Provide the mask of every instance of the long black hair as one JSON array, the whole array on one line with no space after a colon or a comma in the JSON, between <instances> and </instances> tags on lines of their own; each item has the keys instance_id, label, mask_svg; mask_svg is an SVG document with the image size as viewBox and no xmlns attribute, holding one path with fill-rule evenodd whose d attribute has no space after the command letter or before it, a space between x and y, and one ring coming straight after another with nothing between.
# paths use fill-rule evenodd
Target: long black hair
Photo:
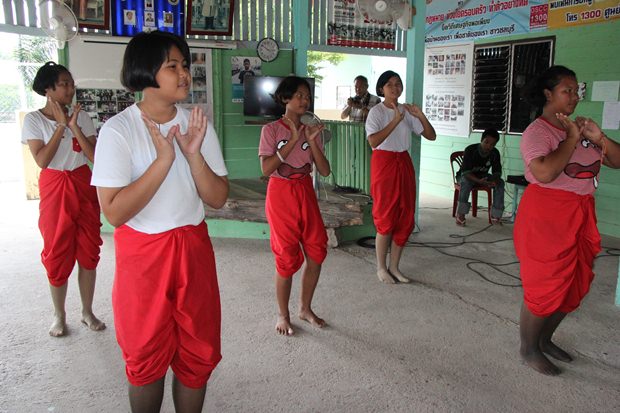
<instances>
[{"instance_id":1,"label":"long black hair","mask_svg":"<svg viewBox=\"0 0 620 413\"><path fill-rule=\"evenodd\" d=\"M540 109L546 104L546 97L543 90L547 90L551 91L566 77L576 78L575 72L564 66L556 65L550 67L528 83L524 89L522 95L525 100L532 105Z\"/></svg>"}]
</instances>

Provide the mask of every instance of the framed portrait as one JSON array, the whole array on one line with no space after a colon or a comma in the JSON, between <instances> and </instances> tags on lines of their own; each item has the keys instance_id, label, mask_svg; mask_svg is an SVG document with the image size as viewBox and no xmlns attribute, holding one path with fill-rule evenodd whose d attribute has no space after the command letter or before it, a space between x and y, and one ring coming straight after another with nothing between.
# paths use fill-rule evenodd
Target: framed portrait
<instances>
[{"instance_id":1,"label":"framed portrait","mask_svg":"<svg viewBox=\"0 0 620 413\"><path fill-rule=\"evenodd\" d=\"M186 33L196 35L222 35L227 36L232 34L232 20L234 9L234 0L187 0Z\"/></svg>"},{"instance_id":2,"label":"framed portrait","mask_svg":"<svg viewBox=\"0 0 620 413\"><path fill-rule=\"evenodd\" d=\"M78 20L79 27L87 28L108 30L110 23L110 0L63 0L73 11Z\"/></svg>"}]
</instances>

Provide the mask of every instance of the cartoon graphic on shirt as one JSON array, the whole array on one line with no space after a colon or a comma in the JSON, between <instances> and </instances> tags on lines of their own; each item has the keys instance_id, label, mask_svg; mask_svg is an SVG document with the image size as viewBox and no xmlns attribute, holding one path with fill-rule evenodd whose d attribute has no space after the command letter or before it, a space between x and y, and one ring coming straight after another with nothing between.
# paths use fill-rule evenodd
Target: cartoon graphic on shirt
<instances>
[{"instance_id":1,"label":"cartoon graphic on shirt","mask_svg":"<svg viewBox=\"0 0 620 413\"><path fill-rule=\"evenodd\" d=\"M310 163L307 163L300 167L295 167L283 161L280 166L276 169L280 176L290 179L299 179L311 173L312 167ZM286 139L278 141L277 146L277 150L279 150L289 142ZM301 146L301 149L304 151L308 150L309 146L308 142L304 141Z\"/></svg>"},{"instance_id":2,"label":"cartoon graphic on shirt","mask_svg":"<svg viewBox=\"0 0 620 413\"><path fill-rule=\"evenodd\" d=\"M602 161L598 160L589 165L584 165L577 163L573 162L568 164L564 169L565 174L572 178L579 179L593 179L593 184L596 189L598 186L598 175L600 171L601 167L601 162ZM587 139L581 139L581 145L586 149L590 148L594 149L598 147L592 143Z\"/></svg>"}]
</instances>

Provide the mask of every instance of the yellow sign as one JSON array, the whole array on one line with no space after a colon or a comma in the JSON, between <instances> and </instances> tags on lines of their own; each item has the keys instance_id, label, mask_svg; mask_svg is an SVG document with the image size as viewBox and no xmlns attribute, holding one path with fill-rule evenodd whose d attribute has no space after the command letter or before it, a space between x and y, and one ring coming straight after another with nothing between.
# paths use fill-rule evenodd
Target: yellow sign
<instances>
[{"instance_id":1,"label":"yellow sign","mask_svg":"<svg viewBox=\"0 0 620 413\"><path fill-rule=\"evenodd\" d=\"M548 17L547 28L563 28L589 24L606 22L616 19L620 19L620 0L548 0Z\"/></svg>"}]
</instances>

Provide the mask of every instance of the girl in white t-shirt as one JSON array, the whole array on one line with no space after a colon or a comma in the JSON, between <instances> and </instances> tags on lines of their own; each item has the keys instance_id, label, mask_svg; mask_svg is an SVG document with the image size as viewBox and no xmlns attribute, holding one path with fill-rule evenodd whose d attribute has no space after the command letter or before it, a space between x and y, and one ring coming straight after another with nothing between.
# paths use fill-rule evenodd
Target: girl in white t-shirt
<instances>
[{"instance_id":1,"label":"girl in white t-shirt","mask_svg":"<svg viewBox=\"0 0 620 413\"><path fill-rule=\"evenodd\" d=\"M75 86L71 73L63 66L48 61L36 74L32 87L35 92L47 98L47 104L41 109L25 115L22 132L22 143L27 144L37 165L42 169L39 180L40 204L39 226L44 243L41 259L47 272L55 314L49 334L58 337L66 334L65 300L67 292L67 282L77 260L78 266L78 280L82 302L82 322L93 330L103 330L107 326L93 314L92 307L101 242L100 233L100 211L95 189L90 185L91 171L86 162L93 160L96 132L92 121L78 103L71 111L67 110L75 95Z\"/></svg>"},{"instance_id":2,"label":"girl in white t-shirt","mask_svg":"<svg viewBox=\"0 0 620 413\"><path fill-rule=\"evenodd\" d=\"M288 306L292 283L292 277L302 266L305 258L306 264L303 273L298 317L321 329L326 322L315 314L311 306L313 296L320 274L322 264L327 254L327 236L310 175L313 163L321 175L327 177L330 173L330 165L323 152L323 147L319 134L323 128L322 124L307 126L301 125L301 116L305 114L312 100L309 83L304 79L292 75L282 80L275 92L275 100L286 109L284 116L279 120L266 125L262 128L259 149L259 155L263 174L270 177L267 192L265 207L266 214L270 227L270 242L275 261L275 280L279 314L275 328L278 334L290 335L294 333L290 319Z\"/></svg>"},{"instance_id":3,"label":"girl in white t-shirt","mask_svg":"<svg viewBox=\"0 0 620 413\"><path fill-rule=\"evenodd\" d=\"M411 141L411 131L430 140L436 140L435 130L419 107L413 104L399 104L398 99L402 93L403 87L400 76L392 71L386 71L379 77L376 88L377 95L385 98L383 102L375 106L370 110L365 126L368 141L372 148L371 167L371 195L373 199L372 214L377 233L375 243L377 262L377 275L382 282L389 283L400 282L407 283L411 280L404 276L399 269L399 265L403 249L414 227L415 205L415 173L409 153ZM388 248L390 248L389 267L386 263Z\"/></svg>"},{"instance_id":4,"label":"girl in white t-shirt","mask_svg":"<svg viewBox=\"0 0 620 413\"><path fill-rule=\"evenodd\" d=\"M195 108L190 112L175 104L186 99L191 84L189 47L184 39L169 33L155 31L136 35L127 45L121 75L122 84L132 92L143 91L143 100L110 119L102 128L95 158L93 177L104 215L115 228L116 270L113 291L113 306L117 338L126 363L130 403L133 411L158 411L161 405L166 371L171 367L174 373L173 396L178 411L199 411L203 405L207 381L220 360L220 299L213 251L204 217L204 203L215 208L223 207L228 195L227 173L216 134L201 109Z\"/></svg>"}]
</instances>

